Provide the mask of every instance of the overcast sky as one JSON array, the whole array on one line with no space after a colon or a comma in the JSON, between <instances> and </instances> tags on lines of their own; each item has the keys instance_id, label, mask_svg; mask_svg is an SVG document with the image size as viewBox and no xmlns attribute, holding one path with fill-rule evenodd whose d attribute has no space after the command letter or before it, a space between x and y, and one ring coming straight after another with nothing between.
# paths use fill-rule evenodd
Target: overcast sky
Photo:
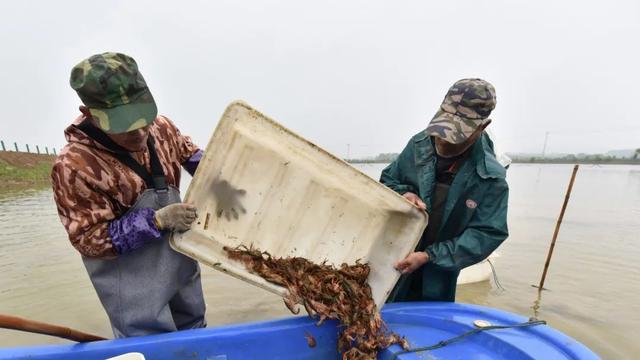
<instances>
[{"instance_id":1,"label":"overcast sky","mask_svg":"<svg viewBox=\"0 0 640 360\"><path fill-rule=\"evenodd\" d=\"M349 143L352 157L400 151L411 136L425 128L452 82L464 77L482 77L495 85L498 99L491 127L502 150L509 152L541 152L546 131L550 133L547 152L593 152L640 147L640 2L636 0L580 1L539 0L533 1L370 1L68 1L21 1L0 2L0 31L2 80L0 84L0 137L6 144L15 142L60 148L64 143L63 130L78 114L79 99L68 83L70 69L85 57L107 51L125 52L136 59L162 113L172 119L182 131L204 147L227 104L240 98L293 130L339 156L346 156Z\"/></svg>"}]
</instances>

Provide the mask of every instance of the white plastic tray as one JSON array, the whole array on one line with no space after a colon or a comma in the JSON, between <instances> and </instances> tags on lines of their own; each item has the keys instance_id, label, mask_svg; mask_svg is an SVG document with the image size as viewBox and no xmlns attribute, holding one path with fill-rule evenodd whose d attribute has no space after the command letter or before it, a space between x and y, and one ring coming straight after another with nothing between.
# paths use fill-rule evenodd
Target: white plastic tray
<instances>
[{"instance_id":1,"label":"white plastic tray","mask_svg":"<svg viewBox=\"0 0 640 360\"><path fill-rule=\"evenodd\" d=\"M285 128L242 102L235 102L228 106L211 139L186 194L184 201L195 204L198 209L198 218L190 231L172 236L171 244L174 249L226 273L280 295L286 294L286 290L246 271L242 264L227 258L223 246L252 245L277 257L300 256L319 263L325 260L336 265L353 263L358 259L371 265L369 281L376 304L382 306L400 275L393 268L393 263L406 255L414 249L427 223L427 215L397 194L348 164Z\"/></svg>"}]
</instances>

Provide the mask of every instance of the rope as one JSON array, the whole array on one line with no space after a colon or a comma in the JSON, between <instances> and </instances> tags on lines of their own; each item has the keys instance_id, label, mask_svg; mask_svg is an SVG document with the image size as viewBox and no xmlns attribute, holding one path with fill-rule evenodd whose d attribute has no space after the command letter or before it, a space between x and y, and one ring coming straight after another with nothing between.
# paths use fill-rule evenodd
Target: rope
<instances>
[{"instance_id":1,"label":"rope","mask_svg":"<svg viewBox=\"0 0 640 360\"><path fill-rule=\"evenodd\" d=\"M504 291L505 291L505 289L500 283L498 279L497 273L490 259L486 258L488 259L486 259L490 266L492 271L494 282L499 290Z\"/></svg>"},{"instance_id":2,"label":"rope","mask_svg":"<svg viewBox=\"0 0 640 360\"><path fill-rule=\"evenodd\" d=\"M414 353L438 349L459 341L467 337L477 333L489 330L517 328L521 328L539 325L546 325L546 321L531 319L529 321L522 323L511 325L495 325L477 328L473 329L455 337L441 341L433 345L400 351L392 354L391 360L397 359L401 354Z\"/></svg>"}]
</instances>

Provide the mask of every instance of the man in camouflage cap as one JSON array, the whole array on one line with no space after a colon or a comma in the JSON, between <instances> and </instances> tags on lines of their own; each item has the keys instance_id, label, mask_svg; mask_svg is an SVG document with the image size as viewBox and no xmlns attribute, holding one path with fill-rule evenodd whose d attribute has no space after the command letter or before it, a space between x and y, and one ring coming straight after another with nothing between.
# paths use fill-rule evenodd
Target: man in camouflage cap
<instances>
[{"instance_id":1,"label":"man in camouflage cap","mask_svg":"<svg viewBox=\"0 0 640 360\"><path fill-rule=\"evenodd\" d=\"M485 259L508 237L507 218L508 187L505 179L506 171L496 159L492 142L484 130L491 122L489 117L496 104L495 88L489 83L480 79L461 79L450 88L440 107L426 129L414 136L396 160L384 169L381 176L381 182L429 214L429 223L414 252L395 263L395 268L403 274L390 296L389 302L412 301L454 301L457 278L460 270Z\"/></svg>"},{"instance_id":2,"label":"man in camouflage cap","mask_svg":"<svg viewBox=\"0 0 640 360\"><path fill-rule=\"evenodd\" d=\"M181 166L193 174L203 153L165 117L157 115L157 107L135 61L129 56L118 53L103 53L86 58L72 69L70 83L84 104L80 107L81 115L64 131L68 143L57 158L52 171L52 182L58 213L73 246L78 250L99 298L109 317L115 337L137 336L206 326L205 307L197 262L170 249L168 239L172 231L187 231L197 216L195 206L181 203L179 189Z\"/></svg>"},{"instance_id":3,"label":"man in camouflage cap","mask_svg":"<svg viewBox=\"0 0 640 360\"><path fill-rule=\"evenodd\" d=\"M157 113L157 107L144 79L138 69L136 62L131 57L117 53L106 53L95 55L82 61L71 70L70 85L77 93L99 126L104 132L114 134L129 132L149 125L155 120Z\"/></svg>"}]
</instances>

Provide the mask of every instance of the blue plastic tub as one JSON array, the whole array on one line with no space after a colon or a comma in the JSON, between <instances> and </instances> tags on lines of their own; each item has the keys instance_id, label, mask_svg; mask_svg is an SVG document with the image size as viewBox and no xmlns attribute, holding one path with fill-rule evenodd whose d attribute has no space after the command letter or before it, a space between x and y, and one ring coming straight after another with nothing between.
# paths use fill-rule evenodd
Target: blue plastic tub
<instances>
[{"instance_id":1,"label":"blue plastic tub","mask_svg":"<svg viewBox=\"0 0 640 360\"><path fill-rule=\"evenodd\" d=\"M335 322L328 322L317 328L314 321L305 317L292 317L280 320L186 331L150 336L81 344L40 346L0 349L0 359L67 359L72 360L103 359L131 352L140 352L149 360L177 359L192 360L279 359L338 359L337 346L338 329ZM378 354L380 359L478 359L598 359L597 355L577 341L546 325L537 325L532 327L491 330L470 335L454 343L435 350L397 355L402 349L396 345ZM383 317L393 331L406 337L413 348L428 346L455 337L475 328L473 324L474 320L484 320L494 325L510 325L527 322L523 317L486 307L454 303L402 303L386 305L382 312ZM317 344L313 349L308 346L304 332L314 335Z\"/></svg>"}]
</instances>

